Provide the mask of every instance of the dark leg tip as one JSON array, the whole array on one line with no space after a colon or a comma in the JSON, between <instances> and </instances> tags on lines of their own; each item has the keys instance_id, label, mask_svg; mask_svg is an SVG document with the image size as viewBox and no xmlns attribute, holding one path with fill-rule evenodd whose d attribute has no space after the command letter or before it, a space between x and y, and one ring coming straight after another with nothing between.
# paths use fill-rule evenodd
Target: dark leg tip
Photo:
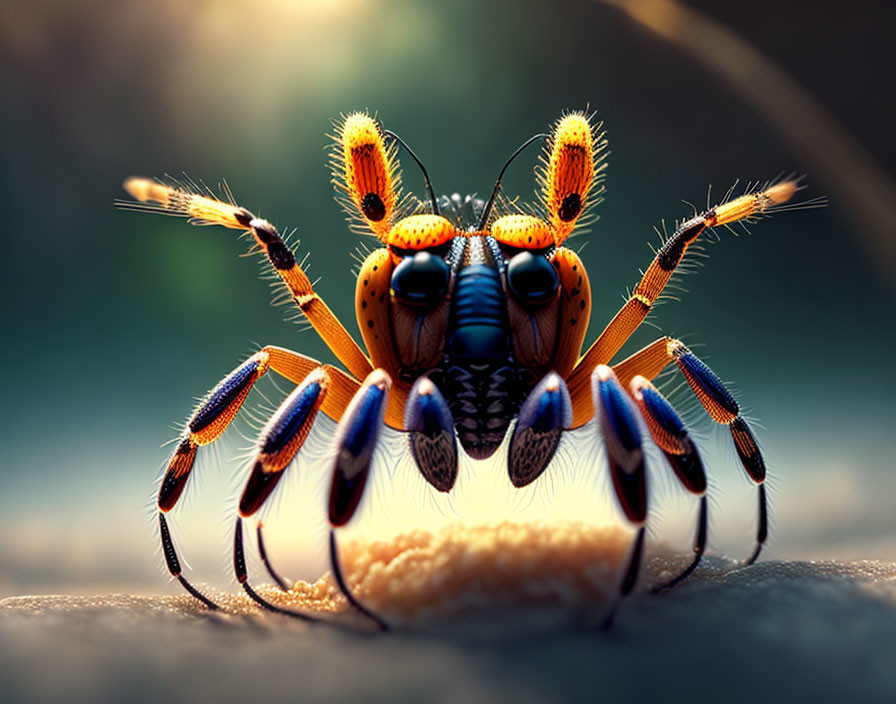
<instances>
[{"instance_id":1,"label":"dark leg tip","mask_svg":"<svg viewBox=\"0 0 896 704\"><path fill-rule=\"evenodd\" d=\"M700 499L700 503L695 541L693 551L695 556L692 561L680 574L663 584L654 587L650 589L650 593L654 595L662 593L680 584L688 578L696 569L700 563L705 551L707 540L708 518L708 503L705 493Z\"/></svg>"},{"instance_id":2,"label":"dark leg tip","mask_svg":"<svg viewBox=\"0 0 896 704\"><path fill-rule=\"evenodd\" d=\"M763 547L763 543L757 543L752 554L747 558L741 562L741 566L750 566L754 564L757 560L760 554Z\"/></svg>"},{"instance_id":3,"label":"dark leg tip","mask_svg":"<svg viewBox=\"0 0 896 704\"><path fill-rule=\"evenodd\" d=\"M219 606L209 598L196 589L183 575L179 561L164 513L159 512L159 521L161 540L163 551L168 569L172 576L176 578L188 593L202 603L209 609L214 611L219 610Z\"/></svg>"},{"instance_id":4,"label":"dark leg tip","mask_svg":"<svg viewBox=\"0 0 896 704\"><path fill-rule=\"evenodd\" d=\"M379 630L385 632L391 630L388 624L379 616L360 603L353 595L344 579L339 561L338 548L335 533L331 528L329 540L331 567L333 575L339 589L346 598L352 607L369 619L373 623L377 626Z\"/></svg>"},{"instance_id":5,"label":"dark leg tip","mask_svg":"<svg viewBox=\"0 0 896 704\"><path fill-rule=\"evenodd\" d=\"M259 522L257 526L257 541L260 556L270 576L281 590L285 592L290 592L291 586L288 581L281 576L275 569L267 554L263 537L263 525Z\"/></svg>"}]
</instances>

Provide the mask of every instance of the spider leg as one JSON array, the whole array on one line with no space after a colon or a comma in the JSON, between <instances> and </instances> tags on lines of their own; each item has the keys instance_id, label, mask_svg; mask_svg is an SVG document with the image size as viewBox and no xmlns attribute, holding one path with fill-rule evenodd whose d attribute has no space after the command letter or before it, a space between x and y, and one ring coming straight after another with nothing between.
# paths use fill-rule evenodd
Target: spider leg
<instances>
[{"instance_id":1,"label":"spider leg","mask_svg":"<svg viewBox=\"0 0 896 704\"><path fill-rule=\"evenodd\" d=\"M234 564L238 580L251 598L261 605L281 613L290 612L271 604L258 595L250 585L242 553L242 519L254 515L269 497L281 479L287 466L292 462L304 443L330 388L330 375L321 367L310 373L305 379L284 401L261 432L257 444L258 451L239 503L239 514L234 542ZM290 590L285 581L273 568L265 550L262 534L262 525L260 520L257 525L258 547L264 564L272 578L284 592Z\"/></svg>"},{"instance_id":2,"label":"spider leg","mask_svg":"<svg viewBox=\"0 0 896 704\"><path fill-rule=\"evenodd\" d=\"M456 434L452 415L445 399L435 384L427 376L421 376L414 384L410 392L405 409L404 425L408 435L409 446L417 467L428 483L441 492L448 492L454 487L458 473L458 455Z\"/></svg>"},{"instance_id":3,"label":"spider leg","mask_svg":"<svg viewBox=\"0 0 896 704\"><path fill-rule=\"evenodd\" d=\"M273 225L265 220L256 217L245 208L219 201L213 198L168 186L146 178L133 177L124 182L124 188L139 203L135 204L121 203L122 207L130 207L186 216L198 224L212 224L250 232L288 289L293 299L316 331L344 366L358 379L364 378L372 369L370 362L357 343L335 315L313 289L311 282ZM152 204L141 208L140 203Z\"/></svg>"},{"instance_id":4,"label":"spider leg","mask_svg":"<svg viewBox=\"0 0 896 704\"><path fill-rule=\"evenodd\" d=\"M638 412L633 402L622 388L611 368L604 365L598 365L592 376L592 393L598 431L604 440L614 492L619 505L627 520L638 529L617 597L603 623L606 628L612 625L615 614L621 600L631 593L636 583L641 564L648 507L647 481L641 431L637 420Z\"/></svg>"},{"instance_id":5,"label":"spider leg","mask_svg":"<svg viewBox=\"0 0 896 704\"><path fill-rule=\"evenodd\" d=\"M302 447L315 420L319 409L325 405L330 385L330 376L322 366L313 372L288 396L260 434L258 442L258 453L240 500L234 535L234 567L236 578L250 598L267 610L309 622L326 620L304 612L279 606L262 597L250 584L244 555L242 519L250 517L261 508L283 476L284 471ZM330 543L331 555L335 565L334 574L338 585L354 607L373 620L385 631L385 623L356 601L347 588L338 567L338 556L336 552L335 537L331 530ZM282 590L289 591L286 581L273 570L263 543L261 521L257 526L258 545L262 560L271 576ZM383 393L376 408L370 408L355 419L361 423L371 423L378 412L381 426L386 399ZM368 468L378 432L378 426L370 441L370 453L366 459ZM372 383L375 389L383 381L376 377ZM363 483L358 489L358 502L363 489ZM363 385L355 398L360 397L364 390ZM346 419L354 413L350 407ZM338 464L342 455L341 450L336 460Z\"/></svg>"},{"instance_id":6,"label":"spider leg","mask_svg":"<svg viewBox=\"0 0 896 704\"><path fill-rule=\"evenodd\" d=\"M623 345L643 321L673 275L689 247L707 229L757 217L771 212L779 205L789 200L798 189L796 181L784 181L773 185L761 192L749 193L717 206L700 215L683 222L661 248L627 301L577 363L567 380L573 400L574 427L579 427L590 418L592 412L587 394L588 380L594 368L599 364L608 364Z\"/></svg>"},{"instance_id":7,"label":"spider leg","mask_svg":"<svg viewBox=\"0 0 896 704\"><path fill-rule=\"evenodd\" d=\"M171 575L177 579L186 591L202 603L211 610L218 610L220 607L214 602L195 588L183 575L179 560L170 535L170 531L164 513L160 511L158 515L161 539L164 554L167 566Z\"/></svg>"},{"instance_id":8,"label":"spider leg","mask_svg":"<svg viewBox=\"0 0 896 704\"><path fill-rule=\"evenodd\" d=\"M376 369L368 375L346 410L337 430L336 443L336 454L328 503L329 519L332 527L330 533L330 558L333 575L340 590L352 606L371 620L382 630L390 629L385 621L358 601L349 588L341 570L336 535L336 528L343 526L351 520L360 502L368 478L374 451L384 419L384 415L391 383L389 375L381 369Z\"/></svg>"},{"instance_id":9,"label":"spider leg","mask_svg":"<svg viewBox=\"0 0 896 704\"><path fill-rule=\"evenodd\" d=\"M257 446L258 451L239 503L240 516L249 517L258 511L282 478L284 471L304 444L319 410L325 399L330 385L330 377L323 368L314 371L289 394L261 432Z\"/></svg>"},{"instance_id":10,"label":"spider leg","mask_svg":"<svg viewBox=\"0 0 896 704\"><path fill-rule=\"evenodd\" d=\"M260 557L269 575L283 592L289 592L291 588L290 583L280 575L271 562L268 556L263 537L263 525L261 521L258 521L256 527L256 540Z\"/></svg>"},{"instance_id":11,"label":"spider leg","mask_svg":"<svg viewBox=\"0 0 896 704\"><path fill-rule=\"evenodd\" d=\"M565 383L557 372L549 372L534 388L520 409L508 448L508 471L511 482L517 488L524 487L539 477L548 465L556 452L562 433L570 427L572 419L572 410L568 391Z\"/></svg>"},{"instance_id":12,"label":"spider leg","mask_svg":"<svg viewBox=\"0 0 896 704\"><path fill-rule=\"evenodd\" d=\"M705 551L707 539L708 511L706 494L707 482L701 458L686 428L672 406L644 376L635 376L630 385L630 391L656 445L662 450L680 483L690 492L699 497L699 508L693 560L682 572L664 584L652 588L651 593L657 593L679 584L693 572L700 562Z\"/></svg>"},{"instance_id":13,"label":"spider leg","mask_svg":"<svg viewBox=\"0 0 896 704\"><path fill-rule=\"evenodd\" d=\"M675 362L699 402L715 422L727 426L742 466L748 477L757 487L757 522L756 545L752 553L742 564L749 565L756 561L768 536L768 507L767 494L764 484L766 473L765 463L753 433L746 421L740 414L739 405L716 374L680 341L664 337L649 345L614 367L621 379L628 383L638 374L650 380L670 363Z\"/></svg>"},{"instance_id":14,"label":"spider leg","mask_svg":"<svg viewBox=\"0 0 896 704\"><path fill-rule=\"evenodd\" d=\"M250 598L266 610L276 613L293 617L306 622L315 622L322 620L312 615L300 611L279 606L270 602L263 597L249 584L243 542L243 530L242 517L238 515L236 519L234 539L233 557L235 576Z\"/></svg>"},{"instance_id":15,"label":"spider leg","mask_svg":"<svg viewBox=\"0 0 896 704\"><path fill-rule=\"evenodd\" d=\"M739 405L716 374L692 353L685 345L678 341L671 341L670 353L700 403L715 422L728 426L737 454L748 477L757 486L758 518L755 549L742 564L749 565L756 561L768 536L768 509L765 485L766 471L765 463L754 436L746 421L740 414Z\"/></svg>"},{"instance_id":16,"label":"spider leg","mask_svg":"<svg viewBox=\"0 0 896 704\"><path fill-rule=\"evenodd\" d=\"M268 498L282 477L285 469L290 464L305 442L319 410L324 403L330 385L329 376L322 367L310 374L286 399L262 431L257 444L258 452L239 503L239 514L236 519L234 538L233 559L235 576L250 598L267 610L309 622L325 620L302 611L279 606L270 602L258 593L249 582L243 544L243 518L248 518L257 512ZM272 577L284 591L288 591L285 581L273 570L267 556L262 537L262 527L259 521L257 528L259 548L264 563ZM344 585L339 574L337 581Z\"/></svg>"},{"instance_id":17,"label":"spider leg","mask_svg":"<svg viewBox=\"0 0 896 704\"><path fill-rule=\"evenodd\" d=\"M160 488L157 500L162 545L169 571L183 586L186 590L208 606L213 606L211 600L199 593L183 575L165 515L174 508L182 494L191 475L199 447L216 441L235 418L256 381L271 368L296 384L321 365L315 360L279 347L266 346L232 371L201 402L187 423L182 438L169 460ZM334 393L327 394L323 404L324 412L338 420L358 384L348 375L327 365L322 368L322 373L327 375Z\"/></svg>"}]
</instances>

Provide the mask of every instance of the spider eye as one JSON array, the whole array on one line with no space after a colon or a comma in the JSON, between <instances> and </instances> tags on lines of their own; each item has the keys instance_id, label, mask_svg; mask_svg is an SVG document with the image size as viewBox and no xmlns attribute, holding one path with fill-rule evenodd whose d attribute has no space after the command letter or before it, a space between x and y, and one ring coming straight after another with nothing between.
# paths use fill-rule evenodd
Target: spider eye
<instances>
[{"instance_id":1,"label":"spider eye","mask_svg":"<svg viewBox=\"0 0 896 704\"><path fill-rule=\"evenodd\" d=\"M394 270L391 280L392 293L403 302L414 306L433 307L443 301L447 293L450 276L450 269L443 259L427 251L421 251L411 256L405 257Z\"/></svg>"},{"instance_id":2,"label":"spider eye","mask_svg":"<svg viewBox=\"0 0 896 704\"><path fill-rule=\"evenodd\" d=\"M555 295L559 287L559 277L551 263L541 254L528 251L523 251L513 256L507 267L506 274L508 287L514 299L523 304L539 304L547 301Z\"/></svg>"}]
</instances>

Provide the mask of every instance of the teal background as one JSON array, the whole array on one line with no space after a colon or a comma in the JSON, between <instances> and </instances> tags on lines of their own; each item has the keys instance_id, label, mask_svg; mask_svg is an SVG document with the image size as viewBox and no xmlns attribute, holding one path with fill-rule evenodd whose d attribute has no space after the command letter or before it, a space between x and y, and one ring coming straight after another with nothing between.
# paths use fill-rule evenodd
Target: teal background
<instances>
[{"instance_id":1,"label":"teal background","mask_svg":"<svg viewBox=\"0 0 896 704\"><path fill-rule=\"evenodd\" d=\"M358 243L333 200L324 151L332 117L367 107L416 149L440 192L487 192L505 159L526 137L543 130L566 108L596 108L611 141L606 199L582 253L595 291L590 342L649 262L653 226L691 213L681 199L703 203L709 183L720 196L735 179L766 179L784 170L808 173L807 197L827 195L829 208L779 215L737 238L724 231L700 274L685 278L685 300L660 307L654 321L664 332L682 337L741 393L742 404L765 426L759 434L773 472L774 530L769 555L790 558L896 558L892 425L895 272L867 248L849 206L830 185L813 178L811 166L718 77L605 4L563 1L428 4L399 1L126 3L98 0L76 3L12 1L0 7L0 177L3 392L0 421L0 596L26 592L167 589L146 504L168 450L159 448L200 395L260 344L281 344L330 362L333 358L312 332L298 333L269 302L269 292L234 232L113 209L124 176L186 173L212 184L225 177L240 203L298 235L321 294L354 333L352 252ZM776 4L717 4L692 3L754 43L817 96L891 176L896 162L893 125L891 12L884 3L850 3L850 13ZM717 551L747 552L754 501L731 458L710 440L711 467L719 492L714 545ZM221 570L222 506L210 499L191 562L207 581ZM506 191L531 196L531 159L521 159L507 176ZM237 467L209 474L206 486L233 487ZM626 349L632 351L660 333L645 326ZM419 175L406 163L405 184L421 193Z\"/></svg>"}]
</instances>

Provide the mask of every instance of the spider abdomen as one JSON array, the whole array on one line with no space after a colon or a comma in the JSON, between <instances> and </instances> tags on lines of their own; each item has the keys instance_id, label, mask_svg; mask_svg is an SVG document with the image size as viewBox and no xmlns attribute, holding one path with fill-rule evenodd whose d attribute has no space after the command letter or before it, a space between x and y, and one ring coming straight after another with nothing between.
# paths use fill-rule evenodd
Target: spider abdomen
<instances>
[{"instance_id":1,"label":"spider abdomen","mask_svg":"<svg viewBox=\"0 0 896 704\"><path fill-rule=\"evenodd\" d=\"M469 456L475 459L489 458L501 444L512 419L516 416L520 405L520 399L517 369L505 363L485 363L448 366L432 374L443 393L454 418L456 433L461 444Z\"/></svg>"}]
</instances>

